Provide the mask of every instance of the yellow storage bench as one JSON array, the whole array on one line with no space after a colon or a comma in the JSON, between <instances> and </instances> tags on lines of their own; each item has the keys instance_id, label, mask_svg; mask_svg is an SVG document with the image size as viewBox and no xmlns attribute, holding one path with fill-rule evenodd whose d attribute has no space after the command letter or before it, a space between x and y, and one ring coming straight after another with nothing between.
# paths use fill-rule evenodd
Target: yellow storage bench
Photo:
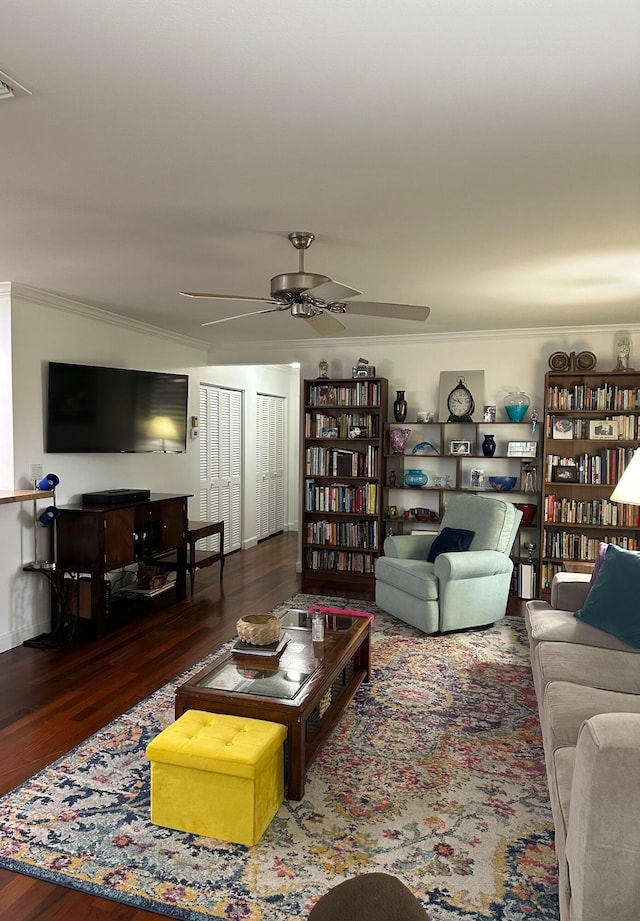
<instances>
[{"instance_id":1,"label":"yellow storage bench","mask_svg":"<svg viewBox=\"0 0 640 921\"><path fill-rule=\"evenodd\" d=\"M276 813L284 798L283 745L287 730L282 724L254 719L188 710L147 745L146 756L151 763L151 821L156 824L191 833L246 845L256 844Z\"/></svg>"}]
</instances>

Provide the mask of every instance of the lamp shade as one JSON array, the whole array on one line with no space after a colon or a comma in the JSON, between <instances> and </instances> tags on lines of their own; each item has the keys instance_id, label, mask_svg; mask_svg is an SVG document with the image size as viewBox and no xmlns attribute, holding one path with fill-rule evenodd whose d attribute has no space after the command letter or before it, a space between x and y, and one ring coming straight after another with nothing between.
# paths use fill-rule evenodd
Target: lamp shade
<instances>
[{"instance_id":1,"label":"lamp shade","mask_svg":"<svg viewBox=\"0 0 640 921\"><path fill-rule=\"evenodd\" d=\"M37 483L37 489L43 491L49 491L54 489L59 485L60 481L59 477L54 473L49 473L42 479Z\"/></svg>"},{"instance_id":2,"label":"lamp shade","mask_svg":"<svg viewBox=\"0 0 640 921\"><path fill-rule=\"evenodd\" d=\"M640 505L640 448L635 451L631 460L610 497L612 501L620 502L629 504Z\"/></svg>"},{"instance_id":3,"label":"lamp shade","mask_svg":"<svg viewBox=\"0 0 640 921\"><path fill-rule=\"evenodd\" d=\"M39 514L38 519L43 526L49 526L60 516L60 510L55 506L49 506Z\"/></svg>"}]
</instances>

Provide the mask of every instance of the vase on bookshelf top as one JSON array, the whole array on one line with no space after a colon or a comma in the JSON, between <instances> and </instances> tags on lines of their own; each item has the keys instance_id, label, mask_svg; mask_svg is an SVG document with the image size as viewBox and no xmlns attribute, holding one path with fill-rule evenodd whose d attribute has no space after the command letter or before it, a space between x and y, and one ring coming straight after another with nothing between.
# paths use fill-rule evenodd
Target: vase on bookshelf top
<instances>
[{"instance_id":1,"label":"vase on bookshelf top","mask_svg":"<svg viewBox=\"0 0 640 921\"><path fill-rule=\"evenodd\" d=\"M509 421L514 422L521 422L524 418L531 402L530 397L522 391L508 393L504 399L504 405Z\"/></svg>"},{"instance_id":2,"label":"vase on bookshelf top","mask_svg":"<svg viewBox=\"0 0 640 921\"><path fill-rule=\"evenodd\" d=\"M396 398L393 405L394 418L396 422L404 422L407 414L407 402L405 398L405 391L399 389L396 393Z\"/></svg>"},{"instance_id":3,"label":"vase on bookshelf top","mask_svg":"<svg viewBox=\"0 0 640 921\"><path fill-rule=\"evenodd\" d=\"M493 457L495 453L496 449L495 436L492 434L485 434L481 445L482 451L484 456L489 457Z\"/></svg>"}]
</instances>

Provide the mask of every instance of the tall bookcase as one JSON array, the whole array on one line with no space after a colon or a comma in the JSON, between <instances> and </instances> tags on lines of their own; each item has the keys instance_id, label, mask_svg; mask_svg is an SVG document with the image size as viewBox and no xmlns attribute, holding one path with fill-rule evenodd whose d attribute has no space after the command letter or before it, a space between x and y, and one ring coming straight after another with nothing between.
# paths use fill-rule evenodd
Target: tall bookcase
<instances>
[{"instance_id":1,"label":"tall bookcase","mask_svg":"<svg viewBox=\"0 0 640 921\"><path fill-rule=\"evenodd\" d=\"M382 514L384 471L383 441L388 401L388 381L382 378L338 379L304 380L303 389L304 434L302 452L302 591L362 592L366 596L373 595L375 558L380 555L384 538Z\"/></svg>"},{"instance_id":2,"label":"tall bookcase","mask_svg":"<svg viewBox=\"0 0 640 921\"><path fill-rule=\"evenodd\" d=\"M545 381L545 415L544 422L541 545L541 594L547 596L554 573L568 569L588 571L597 557L600 540L631 549L638 549L640 536L640 507L611 502L610 495L637 447L640 436L640 372L594 372L548 372Z\"/></svg>"}]
</instances>

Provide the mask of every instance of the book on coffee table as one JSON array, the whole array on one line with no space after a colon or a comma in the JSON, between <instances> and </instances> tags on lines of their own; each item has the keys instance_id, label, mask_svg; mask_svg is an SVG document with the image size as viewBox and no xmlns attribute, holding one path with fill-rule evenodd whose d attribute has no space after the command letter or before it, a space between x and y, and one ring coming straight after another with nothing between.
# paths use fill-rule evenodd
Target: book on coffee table
<instances>
[{"instance_id":1,"label":"book on coffee table","mask_svg":"<svg viewBox=\"0 0 640 921\"><path fill-rule=\"evenodd\" d=\"M232 647L231 652L236 655L266 658L276 658L280 656L289 641L289 637L283 633L277 642L266 645L256 645L248 643L237 637Z\"/></svg>"}]
</instances>

